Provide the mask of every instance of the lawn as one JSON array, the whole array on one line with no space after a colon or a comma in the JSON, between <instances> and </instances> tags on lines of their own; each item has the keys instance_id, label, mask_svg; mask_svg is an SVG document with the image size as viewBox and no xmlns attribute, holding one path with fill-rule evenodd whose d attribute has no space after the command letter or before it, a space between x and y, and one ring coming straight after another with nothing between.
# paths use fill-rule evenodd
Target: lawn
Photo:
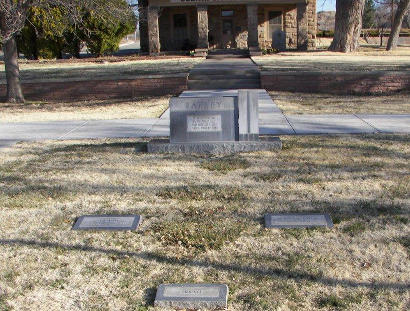
<instances>
[{"instance_id":1,"label":"lawn","mask_svg":"<svg viewBox=\"0 0 410 311\"><path fill-rule=\"evenodd\" d=\"M82 120L126 119L141 118L158 118L168 107L169 100L171 96L163 96L161 97L140 97L132 99L122 100L95 100L76 102L27 102L23 104L16 104L0 103L0 122L24 122L47 121Z\"/></svg>"},{"instance_id":2,"label":"lawn","mask_svg":"<svg viewBox=\"0 0 410 311\"><path fill-rule=\"evenodd\" d=\"M261 56L252 58L263 71L268 71L291 72L289 71L320 72L349 71L367 72L372 71L410 71L410 47L401 47L395 51L389 52L375 48L367 48L363 47L362 51L349 54L324 51L310 52L285 52L273 55Z\"/></svg>"},{"instance_id":3,"label":"lawn","mask_svg":"<svg viewBox=\"0 0 410 311\"><path fill-rule=\"evenodd\" d=\"M0 310L155 310L153 303L156 288L160 283L185 282L208 282L227 283L230 289L229 310L404 310L409 303L410 255L409 135L358 135L354 136L283 137L284 150L277 152L262 152L217 158L175 155L155 155L136 151L145 142L133 140L110 140L21 143L7 152L0 153L0 285ZM74 220L82 214L137 213L145 217L139 232L80 232L70 230ZM335 225L332 229L265 230L262 225L263 215L268 212L327 212L332 215Z\"/></svg>"},{"instance_id":4,"label":"lawn","mask_svg":"<svg viewBox=\"0 0 410 311\"><path fill-rule=\"evenodd\" d=\"M176 58L160 58L137 60L116 61L116 62L103 61L99 63L95 62L86 62L82 61L76 62L29 62L20 64L21 76L22 82L36 82L75 81L113 79L131 79L143 75L160 75L169 74L188 73L193 66L203 61L203 58L183 57ZM4 63L0 62L0 84L6 84Z\"/></svg>"},{"instance_id":5,"label":"lawn","mask_svg":"<svg viewBox=\"0 0 410 311\"><path fill-rule=\"evenodd\" d=\"M279 92L271 91L270 94L273 100L285 114L343 114L350 113L373 114L410 114L410 93L403 93L391 94L387 96L374 96L368 95L364 96L346 95L338 95L311 93Z\"/></svg>"}]
</instances>

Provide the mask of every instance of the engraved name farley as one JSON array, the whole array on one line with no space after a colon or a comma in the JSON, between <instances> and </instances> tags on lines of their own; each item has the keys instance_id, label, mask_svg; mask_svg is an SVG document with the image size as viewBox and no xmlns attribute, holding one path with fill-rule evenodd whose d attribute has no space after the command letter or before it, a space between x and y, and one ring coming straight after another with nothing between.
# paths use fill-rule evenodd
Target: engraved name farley
<instances>
[{"instance_id":1,"label":"engraved name farley","mask_svg":"<svg viewBox=\"0 0 410 311\"><path fill-rule=\"evenodd\" d=\"M88 218L84 218L79 226L84 227L127 227L132 226L132 225L134 221L134 217L92 217Z\"/></svg>"},{"instance_id":2,"label":"engraved name farley","mask_svg":"<svg viewBox=\"0 0 410 311\"><path fill-rule=\"evenodd\" d=\"M221 120L221 115L188 115L187 118L187 132L218 132L222 131Z\"/></svg>"},{"instance_id":3,"label":"engraved name farley","mask_svg":"<svg viewBox=\"0 0 410 311\"><path fill-rule=\"evenodd\" d=\"M281 215L277 215L275 216L271 216L271 224L274 225L302 225L306 224L313 225L322 225L327 223L326 218L322 215L295 215L289 216Z\"/></svg>"},{"instance_id":4,"label":"engraved name farley","mask_svg":"<svg viewBox=\"0 0 410 311\"><path fill-rule=\"evenodd\" d=\"M181 297L186 298L193 297L200 298L198 297L209 298L215 298L219 297L220 293L220 289L216 287L210 287L206 288L200 287L182 287L172 286L174 287L169 287L164 290L164 297Z\"/></svg>"}]
</instances>

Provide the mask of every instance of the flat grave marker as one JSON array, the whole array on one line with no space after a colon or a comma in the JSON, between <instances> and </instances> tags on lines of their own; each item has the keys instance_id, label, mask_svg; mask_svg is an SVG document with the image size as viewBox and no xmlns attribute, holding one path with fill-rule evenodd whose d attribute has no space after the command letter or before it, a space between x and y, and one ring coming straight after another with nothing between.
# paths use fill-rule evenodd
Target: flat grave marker
<instances>
[{"instance_id":1,"label":"flat grave marker","mask_svg":"<svg viewBox=\"0 0 410 311\"><path fill-rule=\"evenodd\" d=\"M333 223L330 215L326 214L266 214L265 217L265 228L297 228L320 227L333 227Z\"/></svg>"},{"instance_id":2,"label":"flat grave marker","mask_svg":"<svg viewBox=\"0 0 410 311\"><path fill-rule=\"evenodd\" d=\"M223 309L227 307L228 286L224 284L161 284L158 288L154 304L157 307L168 308L191 309Z\"/></svg>"},{"instance_id":3,"label":"flat grave marker","mask_svg":"<svg viewBox=\"0 0 410 311\"><path fill-rule=\"evenodd\" d=\"M85 215L78 218L75 223L72 229L75 230L98 230L119 231L136 230L140 224L142 219L141 215Z\"/></svg>"}]
</instances>

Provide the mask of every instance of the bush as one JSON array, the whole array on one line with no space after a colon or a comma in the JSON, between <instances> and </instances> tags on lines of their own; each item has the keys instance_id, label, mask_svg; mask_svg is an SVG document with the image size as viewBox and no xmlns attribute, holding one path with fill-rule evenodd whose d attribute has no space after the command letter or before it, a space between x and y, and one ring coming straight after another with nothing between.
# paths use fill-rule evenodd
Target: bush
<instances>
[{"instance_id":1,"label":"bush","mask_svg":"<svg viewBox=\"0 0 410 311\"><path fill-rule=\"evenodd\" d=\"M94 12L88 11L84 11L83 22L79 27L75 28L67 22L67 13L60 8L56 7L46 10L38 7L31 7L29 11L27 20L18 39L18 43L19 51L23 53L27 58L31 59L46 58L44 59L62 58L64 52L79 58L81 41L85 41L91 53L99 56L119 50L119 44L123 37L135 30L136 24L136 18L133 12L124 0L116 0L112 3L117 5L118 9L123 11L126 17L123 21L114 20L110 15L102 18Z\"/></svg>"}]
</instances>

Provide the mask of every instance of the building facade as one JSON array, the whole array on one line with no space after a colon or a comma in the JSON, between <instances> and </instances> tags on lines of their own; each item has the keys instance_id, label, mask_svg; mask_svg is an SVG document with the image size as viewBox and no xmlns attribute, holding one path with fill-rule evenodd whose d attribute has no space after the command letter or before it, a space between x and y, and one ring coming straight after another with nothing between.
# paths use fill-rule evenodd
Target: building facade
<instances>
[{"instance_id":1,"label":"building facade","mask_svg":"<svg viewBox=\"0 0 410 311\"><path fill-rule=\"evenodd\" d=\"M235 48L248 49L252 52L257 53L262 49L274 48L280 50L290 49L309 50L315 48L317 20L316 15L316 0L140 0L140 22L141 50L153 54L168 51L195 50L199 54L215 49L230 49Z\"/></svg>"}]
</instances>

